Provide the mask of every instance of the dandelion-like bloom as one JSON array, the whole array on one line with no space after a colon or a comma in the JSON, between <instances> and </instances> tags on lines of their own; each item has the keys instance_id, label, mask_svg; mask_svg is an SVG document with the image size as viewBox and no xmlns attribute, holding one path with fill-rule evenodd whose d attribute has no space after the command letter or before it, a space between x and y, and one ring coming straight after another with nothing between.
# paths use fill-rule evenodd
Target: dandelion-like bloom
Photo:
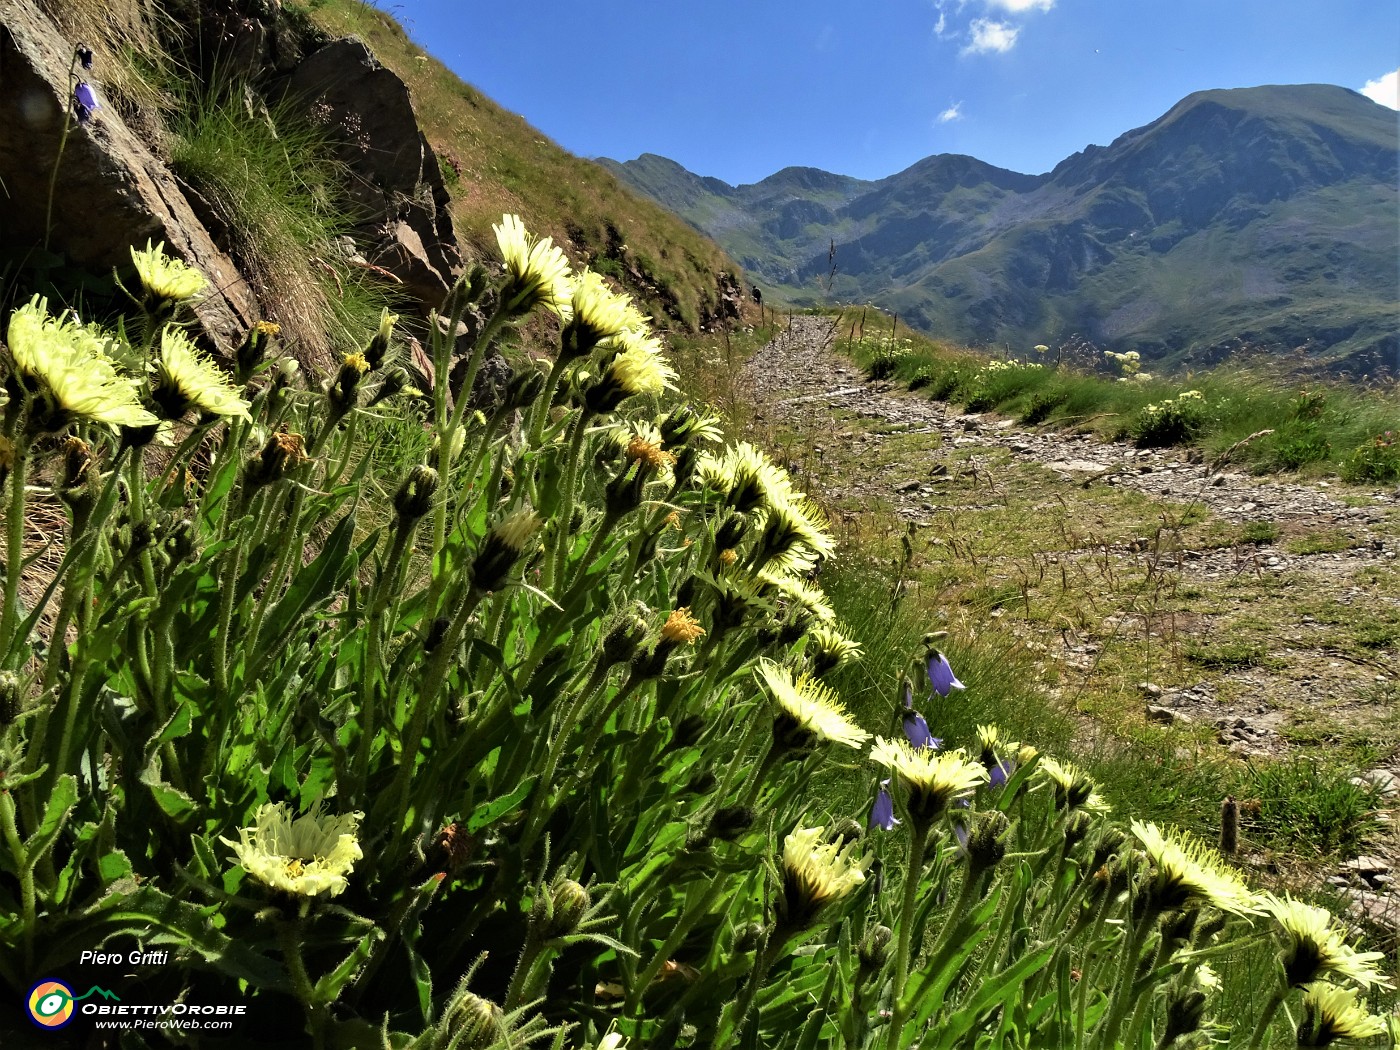
<instances>
[{"instance_id":1,"label":"dandelion-like bloom","mask_svg":"<svg viewBox=\"0 0 1400 1050\"><path fill-rule=\"evenodd\" d=\"M472 565L472 586L483 593L496 591L507 582L510 571L528 543L541 526L542 522L538 515L527 507L510 513L492 528L483 539Z\"/></svg>"},{"instance_id":2,"label":"dandelion-like bloom","mask_svg":"<svg viewBox=\"0 0 1400 1050\"><path fill-rule=\"evenodd\" d=\"M1368 1012L1359 1002L1356 991L1322 982L1316 982L1309 987L1303 999L1303 1018L1297 1030L1297 1046L1302 1047L1326 1047L1338 1040L1361 1040L1385 1035L1387 1026L1383 1019Z\"/></svg>"},{"instance_id":3,"label":"dandelion-like bloom","mask_svg":"<svg viewBox=\"0 0 1400 1050\"><path fill-rule=\"evenodd\" d=\"M231 380L206 353L199 349L183 331L167 328L162 331L159 359L153 366L159 380L151 395L166 419L179 419L190 408L220 416L250 419L249 407L232 384Z\"/></svg>"},{"instance_id":4,"label":"dandelion-like bloom","mask_svg":"<svg viewBox=\"0 0 1400 1050\"><path fill-rule=\"evenodd\" d=\"M629 331L620 334L612 341L622 349L612 359L593 388L595 399L603 397L603 392L609 392L608 401L615 397L612 403L594 411L610 411L625 397L646 394L657 395L674 386L677 375L664 359L662 345L655 336Z\"/></svg>"},{"instance_id":5,"label":"dandelion-like bloom","mask_svg":"<svg viewBox=\"0 0 1400 1050\"><path fill-rule=\"evenodd\" d=\"M834 553L835 544L827 532L828 522L820 508L803 494L789 494L771 505L767 512L765 524L753 551L756 564L787 572L807 572L814 566L819 558L828 558Z\"/></svg>"},{"instance_id":6,"label":"dandelion-like bloom","mask_svg":"<svg viewBox=\"0 0 1400 1050\"><path fill-rule=\"evenodd\" d=\"M971 795L979 785L987 781L989 775L980 764L968 760L961 749L945 752L926 747L916 748L905 741L878 738L870 756L875 763L894 771L909 792L909 814L916 823L927 826L940 817L954 803Z\"/></svg>"},{"instance_id":7,"label":"dandelion-like bloom","mask_svg":"<svg viewBox=\"0 0 1400 1050\"><path fill-rule=\"evenodd\" d=\"M264 804L257 812L255 827L240 829L238 842L225 838L220 840L233 848L239 863L249 875L273 889L296 896L335 896L346 890L348 874L363 854L356 837L362 814L358 812L326 817L319 816L319 806L293 820L285 803Z\"/></svg>"},{"instance_id":8,"label":"dandelion-like bloom","mask_svg":"<svg viewBox=\"0 0 1400 1050\"><path fill-rule=\"evenodd\" d=\"M112 361L103 353L103 341L94 332L73 321L50 318L46 299L37 296L11 313L6 338L18 374L36 383L49 398L51 411L42 422L43 429L56 432L68 425L72 417L131 427L154 426L159 420L140 405L134 381L121 377Z\"/></svg>"},{"instance_id":9,"label":"dandelion-like bloom","mask_svg":"<svg viewBox=\"0 0 1400 1050\"><path fill-rule=\"evenodd\" d=\"M507 309L516 314L524 314L542 304L564 318L568 317L573 290L569 277L569 264L563 253L548 236L539 241L527 232L519 216L507 213L499 225L492 226L507 273L507 280L500 293Z\"/></svg>"},{"instance_id":10,"label":"dandelion-like bloom","mask_svg":"<svg viewBox=\"0 0 1400 1050\"><path fill-rule=\"evenodd\" d=\"M1051 784L1055 793L1057 807L1064 809L1081 809L1097 813L1106 814L1112 810L1109 804L1099 795L1096 782L1074 763L1060 762L1048 757L1040 759L1038 770Z\"/></svg>"},{"instance_id":11,"label":"dandelion-like bloom","mask_svg":"<svg viewBox=\"0 0 1400 1050\"><path fill-rule=\"evenodd\" d=\"M706 633L697 619L693 616L689 607L683 607L670 612L660 632L661 640L671 645L692 644Z\"/></svg>"},{"instance_id":12,"label":"dandelion-like bloom","mask_svg":"<svg viewBox=\"0 0 1400 1050\"><path fill-rule=\"evenodd\" d=\"M931 688L941 696L946 698L952 689L964 690L965 686L956 677L945 655L941 651L934 649L928 655L926 669Z\"/></svg>"},{"instance_id":13,"label":"dandelion-like bloom","mask_svg":"<svg viewBox=\"0 0 1400 1050\"><path fill-rule=\"evenodd\" d=\"M786 503L792 492L791 480L785 471L773 464L763 452L748 442L741 442L725 450L724 469L730 483L726 497L730 507L742 514L748 514L760 508L773 508Z\"/></svg>"},{"instance_id":14,"label":"dandelion-like bloom","mask_svg":"<svg viewBox=\"0 0 1400 1050\"><path fill-rule=\"evenodd\" d=\"M876 800L872 807L869 822L871 828L880 828L886 831L892 830L896 826L902 822L894 816L893 800L888 790L890 779L885 779L880 782Z\"/></svg>"},{"instance_id":15,"label":"dandelion-like bloom","mask_svg":"<svg viewBox=\"0 0 1400 1050\"><path fill-rule=\"evenodd\" d=\"M755 575L760 582L773 588L784 602L795 605L822 623L831 624L836 620L835 614L826 595L819 586L792 575L762 570Z\"/></svg>"},{"instance_id":16,"label":"dandelion-like bloom","mask_svg":"<svg viewBox=\"0 0 1400 1050\"><path fill-rule=\"evenodd\" d=\"M871 861L870 857L854 858L855 842L845 843L840 837L834 842L825 842L823 827L797 829L785 837L782 865L783 875L783 893L777 904L779 925L789 930L807 929L825 908L847 896L863 882Z\"/></svg>"},{"instance_id":17,"label":"dandelion-like bloom","mask_svg":"<svg viewBox=\"0 0 1400 1050\"><path fill-rule=\"evenodd\" d=\"M871 736L851 721L845 707L832 689L807 674L795 680L790 670L765 658L759 661L759 673L778 706L775 722L775 737L781 745L791 748L809 747L824 742L838 743L857 749Z\"/></svg>"},{"instance_id":18,"label":"dandelion-like bloom","mask_svg":"<svg viewBox=\"0 0 1400 1050\"><path fill-rule=\"evenodd\" d=\"M827 626L818 625L808 632L809 644L809 651L811 655L814 675L820 676L860 659L862 655L861 645Z\"/></svg>"},{"instance_id":19,"label":"dandelion-like bloom","mask_svg":"<svg viewBox=\"0 0 1400 1050\"><path fill-rule=\"evenodd\" d=\"M1206 903L1223 912L1234 914L1252 914L1258 910L1258 901L1238 874L1215 857L1201 844L1183 835L1163 833L1155 824L1133 820L1130 826L1146 853L1154 872L1149 888L1151 906L1160 912L1173 910L1193 902ZM1042 759L1041 768L1045 768L1048 760Z\"/></svg>"},{"instance_id":20,"label":"dandelion-like bloom","mask_svg":"<svg viewBox=\"0 0 1400 1050\"><path fill-rule=\"evenodd\" d=\"M191 299L203 291L207 283L203 274L182 261L165 255L164 241L154 246L148 241L145 250L131 248L130 253L145 294L141 306L158 317L170 311L180 302Z\"/></svg>"},{"instance_id":21,"label":"dandelion-like bloom","mask_svg":"<svg viewBox=\"0 0 1400 1050\"><path fill-rule=\"evenodd\" d=\"M1330 912L1286 897L1281 898L1267 893L1259 897L1264 911L1275 918L1284 937L1283 966L1290 986L1299 986L1310 983L1328 974L1348 978L1364 988L1374 985L1392 986L1374 966L1385 958L1384 953L1377 951L1359 952L1346 943L1343 931L1337 928Z\"/></svg>"},{"instance_id":22,"label":"dandelion-like bloom","mask_svg":"<svg viewBox=\"0 0 1400 1050\"><path fill-rule=\"evenodd\" d=\"M635 324L634 311L629 311L630 297L614 293L599 273L585 269L573 279L571 286L572 330L565 338L573 338L577 343L577 352L586 353L603 340L619 336L626 331L640 327Z\"/></svg>"}]
</instances>

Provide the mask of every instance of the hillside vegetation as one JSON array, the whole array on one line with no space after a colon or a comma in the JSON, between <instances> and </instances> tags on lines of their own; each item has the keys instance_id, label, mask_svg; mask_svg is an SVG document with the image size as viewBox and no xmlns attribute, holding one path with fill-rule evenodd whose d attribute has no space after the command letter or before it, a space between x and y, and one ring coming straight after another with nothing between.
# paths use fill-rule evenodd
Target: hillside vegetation
<instances>
[{"instance_id":1,"label":"hillside vegetation","mask_svg":"<svg viewBox=\"0 0 1400 1050\"><path fill-rule=\"evenodd\" d=\"M1400 351L1394 329L1400 248L1396 225L1397 140L1394 113L1356 93L1324 84L1198 92L1156 121L1066 159L1045 175L1022 175L963 156L937 154L883 180L866 182L813 169L787 168L755 184L735 187L690 173L667 159L648 154L610 169L716 238L761 282L771 282L798 303L873 301L935 337L1017 351L1079 335L1105 347L1192 368L1223 359L1244 344L1285 351L1303 347L1314 363L1358 375L1394 370Z\"/></svg>"},{"instance_id":2,"label":"hillside vegetation","mask_svg":"<svg viewBox=\"0 0 1400 1050\"><path fill-rule=\"evenodd\" d=\"M711 322L722 308L719 274L739 275L738 267L713 241L619 182L611 173L560 148L523 118L495 104L416 43L393 16L359 0L303 0L287 6L304 12L318 26L336 35L357 34L367 42L377 58L409 84L421 128L438 155L451 198L454 223L470 255L483 258L492 248L491 226L505 213L519 214L530 229L551 237L575 260L621 281L663 326L693 331Z\"/></svg>"}]
</instances>

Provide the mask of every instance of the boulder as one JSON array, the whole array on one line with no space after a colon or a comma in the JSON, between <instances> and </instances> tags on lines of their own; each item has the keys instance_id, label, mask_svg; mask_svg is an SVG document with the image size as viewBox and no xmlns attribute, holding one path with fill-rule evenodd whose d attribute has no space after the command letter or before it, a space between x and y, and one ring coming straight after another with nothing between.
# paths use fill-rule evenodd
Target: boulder
<instances>
[{"instance_id":1,"label":"boulder","mask_svg":"<svg viewBox=\"0 0 1400 1050\"><path fill-rule=\"evenodd\" d=\"M308 118L333 132L340 160L354 173L349 187L353 206L361 217L356 233L368 262L389 272L403 285L403 291L429 308L438 307L463 265L448 211L450 200L433 150L418 127L407 86L395 73L380 64L361 40L351 37L327 43L296 66L284 85L287 98L300 101Z\"/></svg>"},{"instance_id":2,"label":"boulder","mask_svg":"<svg viewBox=\"0 0 1400 1050\"><path fill-rule=\"evenodd\" d=\"M48 234L49 249L66 255L68 262L91 269L130 268L130 247L164 241L168 252L199 268L211 280L210 290L195 309L204 335L222 352L232 351L257 315L254 297L229 257L212 242L171 173L110 105L103 105L86 125L73 122L59 156L69 98L69 72L75 45L32 0L0 0L0 195L0 236L9 252L22 257L26 247L41 248ZM56 157L59 161L49 220L50 184ZM101 84L95 70L92 80L100 98Z\"/></svg>"}]
</instances>

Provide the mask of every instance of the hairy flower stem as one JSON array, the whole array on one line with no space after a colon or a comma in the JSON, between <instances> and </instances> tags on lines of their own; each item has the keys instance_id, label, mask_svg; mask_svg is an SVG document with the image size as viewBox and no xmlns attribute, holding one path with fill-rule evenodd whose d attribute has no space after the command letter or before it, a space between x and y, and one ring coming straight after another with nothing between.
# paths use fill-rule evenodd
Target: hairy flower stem
<instances>
[{"instance_id":1,"label":"hairy flower stem","mask_svg":"<svg viewBox=\"0 0 1400 1050\"><path fill-rule=\"evenodd\" d=\"M1286 978L1282 978L1266 1002L1253 1031L1247 1050L1259 1050L1264 1046L1270 1027L1277 1012L1292 989Z\"/></svg>"},{"instance_id":2,"label":"hairy flower stem","mask_svg":"<svg viewBox=\"0 0 1400 1050\"><path fill-rule=\"evenodd\" d=\"M558 538L554 556L546 563L547 573L544 585L545 592L553 592L556 583L563 580L568 553L573 543L571 521L575 500L579 461L582 457L582 447L588 423L593 414L586 408L581 408L571 428L562 492L562 505L556 516Z\"/></svg>"},{"instance_id":3,"label":"hairy flower stem","mask_svg":"<svg viewBox=\"0 0 1400 1050\"><path fill-rule=\"evenodd\" d=\"M32 974L34 962L34 940L37 911L37 898L34 880L34 865L25 848L17 826L15 806L11 793L7 790L0 790L0 830L9 849L20 883L22 936L25 974Z\"/></svg>"},{"instance_id":4,"label":"hairy flower stem","mask_svg":"<svg viewBox=\"0 0 1400 1050\"><path fill-rule=\"evenodd\" d=\"M52 214L59 172L67 141L73 124L72 115L72 102L75 85L75 74L79 60L76 47L70 62L68 76L68 100L64 112L64 121L49 183L46 207L43 249L48 252L53 227Z\"/></svg>"},{"instance_id":5,"label":"hairy flower stem","mask_svg":"<svg viewBox=\"0 0 1400 1050\"><path fill-rule=\"evenodd\" d=\"M1117 968L1118 978L1111 1001L1109 1012L1096 1029L1096 1047L1100 1050L1111 1050L1115 1045L1120 1028L1136 998L1133 987L1135 978L1145 945L1160 918L1160 912L1150 905L1126 941L1123 954Z\"/></svg>"},{"instance_id":6,"label":"hairy flower stem","mask_svg":"<svg viewBox=\"0 0 1400 1050\"><path fill-rule=\"evenodd\" d=\"M556 356L546 380L543 391L537 400L531 416L528 440L530 445L537 447L542 443L545 426L555 394L564 371L570 362Z\"/></svg>"},{"instance_id":7,"label":"hairy flower stem","mask_svg":"<svg viewBox=\"0 0 1400 1050\"><path fill-rule=\"evenodd\" d=\"M1093 987L1102 964L1101 960L1095 960L1082 972L1077 993L1076 1047L1083 1047L1085 1043L1088 997L1089 990ZM1091 951L1098 942L1113 901L1113 894L1105 889L1102 898L1095 909L1091 928L1086 943L1086 952Z\"/></svg>"},{"instance_id":8,"label":"hairy flower stem","mask_svg":"<svg viewBox=\"0 0 1400 1050\"><path fill-rule=\"evenodd\" d=\"M506 1011L513 1010L531 998L532 991L541 982L536 972L543 964L546 979L551 964L553 951L548 943L539 939L531 932L527 937L511 980L503 1006Z\"/></svg>"},{"instance_id":9,"label":"hairy flower stem","mask_svg":"<svg viewBox=\"0 0 1400 1050\"><path fill-rule=\"evenodd\" d=\"M366 620L367 650L360 682L360 706L361 736L356 755L354 795L358 795L367 786L372 745L377 731L378 686L381 676L382 635L385 608L397 590L397 583L403 559L417 527L401 524L393 530L392 544L384 570L372 599Z\"/></svg>"},{"instance_id":10,"label":"hairy flower stem","mask_svg":"<svg viewBox=\"0 0 1400 1050\"><path fill-rule=\"evenodd\" d=\"M765 982L768 971L776 958L777 951L781 948L779 931L768 931L756 951L754 966L740 996L734 1005L732 1026L724 1024L723 1017L716 1029L710 1050L716 1050L739 1045L758 992ZM729 1042L721 1041L728 1036Z\"/></svg>"},{"instance_id":11,"label":"hairy flower stem","mask_svg":"<svg viewBox=\"0 0 1400 1050\"><path fill-rule=\"evenodd\" d=\"M623 1013L635 1011L639 1021L642 1016L642 1003L645 992L665 964L684 940L696 922L708 914L715 900L727 887L723 879L712 879L700 897L687 908L677 920L666 939L642 971L629 982L630 989L628 1003Z\"/></svg>"},{"instance_id":12,"label":"hairy flower stem","mask_svg":"<svg viewBox=\"0 0 1400 1050\"><path fill-rule=\"evenodd\" d=\"M14 442L13 461L10 471L11 494L8 506L5 561L4 607L0 615L0 650L5 654L4 669L18 670L25 661L24 649L16 635L19 622L19 602L18 593L23 567L23 550L26 472L28 451L21 439Z\"/></svg>"},{"instance_id":13,"label":"hairy flower stem","mask_svg":"<svg viewBox=\"0 0 1400 1050\"><path fill-rule=\"evenodd\" d=\"M891 994L891 1014L887 1044L890 1050L898 1050L903 1045L901 1033L911 1006L903 999L910 966L912 930L919 888L922 882L923 862L931 828L922 821L913 821L911 831L897 924L897 946L895 956L895 971Z\"/></svg>"},{"instance_id":14,"label":"hairy flower stem","mask_svg":"<svg viewBox=\"0 0 1400 1050\"><path fill-rule=\"evenodd\" d=\"M306 970L302 954L306 903L302 902L302 912L294 921L278 921L278 938L294 994L303 1007L307 1020L307 1031L312 1037L314 1050L322 1050L328 1019L328 1010L311 981Z\"/></svg>"}]
</instances>

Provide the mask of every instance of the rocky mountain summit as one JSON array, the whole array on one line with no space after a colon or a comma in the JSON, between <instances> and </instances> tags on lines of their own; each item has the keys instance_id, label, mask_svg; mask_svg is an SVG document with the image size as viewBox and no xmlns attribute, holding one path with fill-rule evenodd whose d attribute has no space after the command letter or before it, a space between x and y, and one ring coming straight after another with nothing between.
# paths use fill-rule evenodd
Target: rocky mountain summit
<instances>
[{"instance_id":1,"label":"rocky mountain summit","mask_svg":"<svg viewBox=\"0 0 1400 1050\"><path fill-rule=\"evenodd\" d=\"M1214 363L1244 344L1280 352L1302 349L1315 364L1357 375L1394 372L1400 364L1396 290L1400 286L1396 114L1355 92L1321 84L1197 92L1152 123L1069 157L1045 175L1023 175L959 155L933 155L886 179L868 182L807 168L788 168L755 184L733 187L651 154L607 167L721 242L759 282L777 286L797 301L872 301L932 335L976 345L1023 348L1080 334L1098 344L1193 368Z\"/></svg>"}]
</instances>

